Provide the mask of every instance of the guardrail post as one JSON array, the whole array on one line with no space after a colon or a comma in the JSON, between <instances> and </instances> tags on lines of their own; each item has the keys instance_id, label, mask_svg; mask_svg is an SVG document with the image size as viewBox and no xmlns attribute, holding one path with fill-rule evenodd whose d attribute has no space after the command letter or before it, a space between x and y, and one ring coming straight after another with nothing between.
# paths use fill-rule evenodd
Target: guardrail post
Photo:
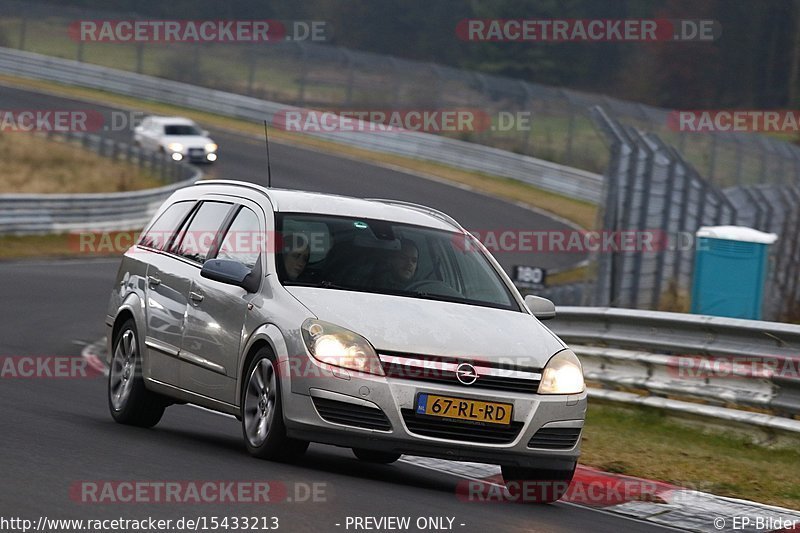
<instances>
[{"instance_id":1,"label":"guardrail post","mask_svg":"<svg viewBox=\"0 0 800 533\"><path fill-rule=\"evenodd\" d=\"M254 81L257 63L257 57L253 46L247 47L247 53L248 73L246 94L249 96L253 96L254 85Z\"/></svg>"},{"instance_id":2,"label":"guardrail post","mask_svg":"<svg viewBox=\"0 0 800 533\"><path fill-rule=\"evenodd\" d=\"M136 72L141 74L143 71L143 64L144 44L140 42L136 44Z\"/></svg>"},{"instance_id":3,"label":"guardrail post","mask_svg":"<svg viewBox=\"0 0 800 533\"><path fill-rule=\"evenodd\" d=\"M19 38L18 47L21 51L25 49L25 45L27 29L27 16L23 15L21 19L20 28L20 33Z\"/></svg>"}]
</instances>

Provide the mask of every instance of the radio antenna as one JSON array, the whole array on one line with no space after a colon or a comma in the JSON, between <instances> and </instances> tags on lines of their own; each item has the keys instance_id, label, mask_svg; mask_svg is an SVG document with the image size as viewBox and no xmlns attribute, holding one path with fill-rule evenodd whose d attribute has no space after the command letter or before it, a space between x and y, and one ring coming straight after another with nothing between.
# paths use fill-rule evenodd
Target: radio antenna
<instances>
[{"instance_id":1,"label":"radio antenna","mask_svg":"<svg viewBox=\"0 0 800 533\"><path fill-rule=\"evenodd\" d=\"M269 144L268 133L268 128L267 121L265 118L264 123L265 138L266 148L267 161L268 179L268 187L271 188L271 179L270 156Z\"/></svg>"}]
</instances>

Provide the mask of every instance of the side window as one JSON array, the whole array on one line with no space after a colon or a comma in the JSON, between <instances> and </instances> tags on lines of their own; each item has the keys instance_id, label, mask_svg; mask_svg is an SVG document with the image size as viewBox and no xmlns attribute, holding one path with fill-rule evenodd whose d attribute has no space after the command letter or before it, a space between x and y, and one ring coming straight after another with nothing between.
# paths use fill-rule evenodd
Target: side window
<instances>
[{"instance_id":1,"label":"side window","mask_svg":"<svg viewBox=\"0 0 800 533\"><path fill-rule=\"evenodd\" d=\"M185 230L181 230L181 243L173 247L174 253L200 264L204 263L217 238L222 225L231 207L232 204L213 201L205 201L201 205Z\"/></svg>"},{"instance_id":2,"label":"side window","mask_svg":"<svg viewBox=\"0 0 800 533\"><path fill-rule=\"evenodd\" d=\"M236 216L223 240L216 258L234 260L242 263L250 268L254 268L261 252L265 245L265 233L261 231L257 215L249 209L243 207Z\"/></svg>"},{"instance_id":3,"label":"side window","mask_svg":"<svg viewBox=\"0 0 800 533\"><path fill-rule=\"evenodd\" d=\"M140 239L139 244L141 246L161 250L167 245L183 220L195 203L194 201L182 201L169 206Z\"/></svg>"}]
</instances>

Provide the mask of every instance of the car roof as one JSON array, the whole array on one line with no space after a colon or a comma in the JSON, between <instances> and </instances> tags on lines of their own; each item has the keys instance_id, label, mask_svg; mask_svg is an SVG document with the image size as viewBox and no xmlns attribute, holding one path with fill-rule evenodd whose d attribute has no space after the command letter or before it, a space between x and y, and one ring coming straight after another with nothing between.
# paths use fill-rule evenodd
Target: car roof
<instances>
[{"instance_id":1,"label":"car roof","mask_svg":"<svg viewBox=\"0 0 800 533\"><path fill-rule=\"evenodd\" d=\"M182 125L193 125L196 123L188 118L173 116L174 117L152 116L147 118L151 119L153 122L165 124L167 123L171 124Z\"/></svg>"},{"instance_id":2,"label":"car roof","mask_svg":"<svg viewBox=\"0 0 800 533\"><path fill-rule=\"evenodd\" d=\"M365 199L325 193L264 187L253 183L228 180L203 180L188 188L181 190L185 192L199 189L204 193L231 193L235 192L257 202L266 196L275 212L324 214L338 216L347 216L390 221L417 225L450 231L464 231L462 227L451 217L439 211L422 205L387 199Z\"/></svg>"}]
</instances>

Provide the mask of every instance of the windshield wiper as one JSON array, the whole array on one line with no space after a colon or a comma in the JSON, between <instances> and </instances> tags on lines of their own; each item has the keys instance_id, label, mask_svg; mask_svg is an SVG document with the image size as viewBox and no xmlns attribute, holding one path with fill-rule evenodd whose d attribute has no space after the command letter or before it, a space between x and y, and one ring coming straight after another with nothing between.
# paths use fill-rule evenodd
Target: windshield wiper
<instances>
[{"instance_id":1,"label":"windshield wiper","mask_svg":"<svg viewBox=\"0 0 800 533\"><path fill-rule=\"evenodd\" d=\"M344 290L359 290L355 288L339 285L327 280L324 280L319 283L287 280L283 282L284 286L298 286L320 288L324 288Z\"/></svg>"}]
</instances>

